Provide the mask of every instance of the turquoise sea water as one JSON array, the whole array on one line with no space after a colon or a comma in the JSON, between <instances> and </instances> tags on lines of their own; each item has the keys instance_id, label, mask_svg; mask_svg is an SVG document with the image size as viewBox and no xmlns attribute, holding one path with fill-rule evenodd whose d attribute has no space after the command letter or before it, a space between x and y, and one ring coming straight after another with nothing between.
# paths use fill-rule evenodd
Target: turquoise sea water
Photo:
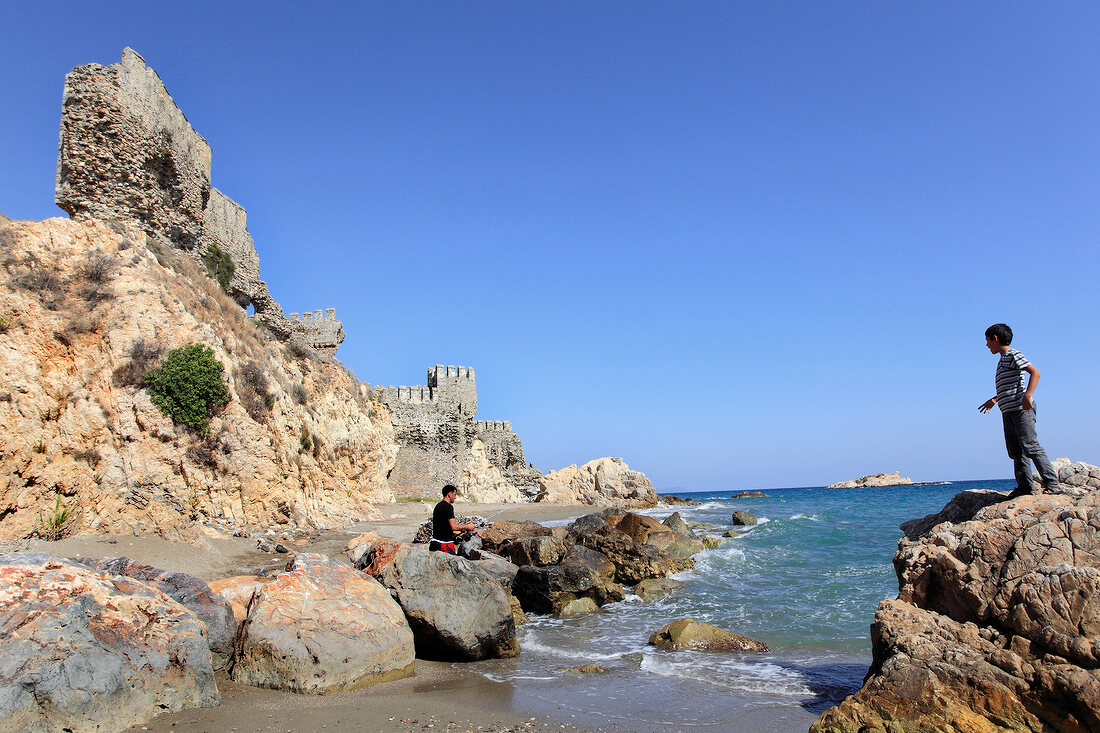
<instances>
[{"instance_id":1,"label":"turquoise sea water","mask_svg":"<svg viewBox=\"0 0 1100 733\"><path fill-rule=\"evenodd\" d=\"M512 683L516 708L585 725L659 733L690 730L803 731L819 713L859 688L870 661L869 627L879 602L898 593L892 562L903 521L938 511L956 493L969 489L1012 490L1013 480L948 483L907 487L830 490L822 488L763 489L767 498L731 499L737 491L674 493L697 501L694 505L644 511L661 520L676 510L688 521L710 522L718 526L706 534L718 535L730 528L732 511L746 510L760 517L760 524L721 546L695 556L695 569L675 576L687 583L678 593L656 602L644 603L635 597L603 608L605 612L567 619L536 617L520 630L521 655L516 659L477 663L474 667L493 679ZM663 652L647 645L648 636L667 622L687 615L765 642L772 650L765 654L710 654L690 652ZM592 662L608 668L605 674L579 675L558 670Z\"/></svg>"}]
</instances>

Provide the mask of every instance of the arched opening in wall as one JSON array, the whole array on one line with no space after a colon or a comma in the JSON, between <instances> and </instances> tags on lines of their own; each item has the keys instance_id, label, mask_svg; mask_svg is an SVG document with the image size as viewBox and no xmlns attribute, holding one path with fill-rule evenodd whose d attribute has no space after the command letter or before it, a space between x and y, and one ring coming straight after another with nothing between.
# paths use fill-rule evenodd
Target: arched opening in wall
<instances>
[{"instance_id":1,"label":"arched opening in wall","mask_svg":"<svg viewBox=\"0 0 1100 733\"><path fill-rule=\"evenodd\" d=\"M253 304L249 303L245 308L247 316L251 317L255 315L255 308Z\"/></svg>"}]
</instances>

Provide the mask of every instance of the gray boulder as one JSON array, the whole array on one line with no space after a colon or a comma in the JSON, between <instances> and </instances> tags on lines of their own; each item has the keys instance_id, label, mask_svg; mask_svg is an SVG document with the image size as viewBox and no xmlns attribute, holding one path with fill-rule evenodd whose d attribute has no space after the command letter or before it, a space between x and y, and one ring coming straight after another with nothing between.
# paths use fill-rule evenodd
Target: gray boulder
<instances>
[{"instance_id":1,"label":"gray boulder","mask_svg":"<svg viewBox=\"0 0 1100 733\"><path fill-rule=\"evenodd\" d=\"M580 517L568 527L577 544L600 552L615 565L615 582L633 585L647 578L666 577L673 573L693 567L694 563L690 558L677 558L650 545L637 542L625 533L607 523L602 517L593 514Z\"/></svg>"},{"instance_id":2,"label":"gray boulder","mask_svg":"<svg viewBox=\"0 0 1100 733\"><path fill-rule=\"evenodd\" d=\"M697 538L695 533L687 523L683 520L678 511L676 511L662 522L662 523L671 530L679 537L684 537L693 539Z\"/></svg>"},{"instance_id":3,"label":"gray boulder","mask_svg":"<svg viewBox=\"0 0 1100 733\"><path fill-rule=\"evenodd\" d=\"M418 657L454 661L465 661L516 656L519 650L508 591L477 563L461 557L382 539L369 552L366 571L385 586L400 605L413 632Z\"/></svg>"},{"instance_id":4,"label":"gray boulder","mask_svg":"<svg viewBox=\"0 0 1100 733\"><path fill-rule=\"evenodd\" d=\"M120 730L149 721L160 713L194 707L212 707L220 701L202 622L190 611L160 591L128 578L104 575L78 563L44 554L19 553L0 556L0 626L3 642L0 646L0 728L11 731Z\"/></svg>"},{"instance_id":5,"label":"gray boulder","mask_svg":"<svg viewBox=\"0 0 1100 733\"><path fill-rule=\"evenodd\" d=\"M205 624L214 670L222 669L229 666L232 657L237 626L230 604L227 600L212 591L206 583L196 577L183 573L166 571L136 562L127 557L98 558L77 558L76 561L101 572L133 578L159 590L193 612Z\"/></svg>"},{"instance_id":6,"label":"gray boulder","mask_svg":"<svg viewBox=\"0 0 1100 733\"><path fill-rule=\"evenodd\" d=\"M749 526L757 524L759 520L757 516L749 512L739 510L732 513L732 521L734 525L741 526Z\"/></svg>"}]
</instances>

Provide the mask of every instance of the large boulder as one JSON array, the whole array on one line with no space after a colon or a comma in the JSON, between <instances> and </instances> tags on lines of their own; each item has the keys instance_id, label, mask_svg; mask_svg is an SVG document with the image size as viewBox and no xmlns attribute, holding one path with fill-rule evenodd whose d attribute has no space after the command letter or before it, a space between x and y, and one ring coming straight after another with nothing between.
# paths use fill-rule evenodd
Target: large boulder
<instances>
[{"instance_id":1,"label":"large boulder","mask_svg":"<svg viewBox=\"0 0 1100 733\"><path fill-rule=\"evenodd\" d=\"M762 642L689 618L684 618L671 622L652 634L648 643L669 651L678 651L688 649L703 651L733 651L766 652L770 649Z\"/></svg>"},{"instance_id":2,"label":"large boulder","mask_svg":"<svg viewBox=\"0 0 1100 733\"><path fill-rule=\"evenodd\" d=\"M739 510L732 513L732 523L736 526L751 526L757 524L759 520L757 516L749 512L741 510Z\"/></svg>"},{"instance_id":3,"label":"large boulder","mask_svg":"<svg viewBox=\"0 0 1100 733\"><path fill-rule=\"evenodd\" d=\"M673 573L693 567L694 563L690 558L676 558L652 546L636 542L630 536L609 524L597 515L584 515L569 525L569 529L577 544L596 550L606 556L616 567L615 581L632 586L647 578L667 577Z\"/></svg>"},{"instance_id":4,"label":"large boulder","mask_svg":"<svg viewBox=\"0 0 1100 733\"><path fill-rule=\"evenodd\" d=\"M813 731L880 730L997 731L1006 730L1067 731L1100 730L1100 492L1091 491L1080 496L1067 493L1011 498L991 492L967 492L955 497L942 512L907 524L894 563L899 579L899 598L881 603L872 628L872 667L862 690L819 718Z\"/></svg>"},{"instance_id":5,"label":"large boulder","mask_svg":"<svg viewBox=\"0 0 1100 733\"><path fill-rule=\"evenodd\" d=\"M497 522L481 532L481 536L485 549L492 552L498 552L515 540L527 537L548 536L552 534L552 530L533 521L526 520L522 521L503 521Z\"/></svg>"},{"instance_id":6,"label":"large boulder","mask_svg":"<svg viewBox=\"0 0 1100 733\"><path fill-rule=\"evenodd\" d=\"M532 565L541 566L557 564L564 558L571 547L572 543L565 538L550 536L537 536L520 538L511 542L504 549L503 554L517 565Z\"/></svg>"},{"instance_id":7,"label":"large boulder","mask_svg":"<svg viewBox=\"0 0 1100 733\"><path fill-rule=\"evenodd\" d=\"M382 539L368 552L365 570L385 586L400 605L414 634L417 655L424 658L463 661L516 656L519 650L508 591L477 563L458 556Z\"/></svg>"},{"instance_id":8,"label":"large boulder","mask_svg":"<svg viewBox=\"0 0 1100 733\"><path fill-rule=\"evenodd\" d=\"M233 680L256 686L314 694L354 690L378 682L410 676L413 672L414 654L413 635L400 608L377 581L336 560L318 554L304 553L295 556L272 582L258 586L248 608L231 674Z\"/></svg>"},{"instance_id":9,"label":"large boulder","mask_svg":"<svg viewBox=\"0 0 1100 733\"><path fill-rule=\"evenodd\" d=\"M277 578L273 576L242 575L213 580L208 583L208 587L228 603L238 625L247 618L248 607L253 597L262 586L272 582Z\"/></svg>"},{"instance_id":10,"label":"large boulder","mask_svg":"<svg viewBox=\"0 0 1100 733\"><path fill-rule=\"evenodd\" d=\"M560 564L542 567L528 565L520 568L513 584L513 592L519 600L524 609L530 612L559 615L573 615L583 608L592 610L607 603L622 600L626 596L621 586L613 580L617 569L609 559L601 553L583 546L574 546ZM582 605L574 602L580 599L589 599L592 603Z\"/></svg>"},{"instance_id":11,"label":"large boulder","mask_svg":"<svg viewBox=\"0 0 1100 733\"><path fill-rule=\"evenodd\" d=\"M672 529L651 517L628 512L615 524L616 528L623 532L639 543L646 544L662 549L676 541L676 536Z\"/></svg>"},{"instance_id":12,"label":"large boulder","mask_svg":"<svg viewBox=\"0 0 1100 733\"><path fill-rule=\"evenodd\" d=\"M220 699L202 623L191 611L157 589L130 578L104 574L80 564L44 554L19 553L0 556L0 719L0 727L10 731L119 730L143 723L163 712L218 705Z\"/></svg>"},{"instance_id":13,"label":"large boulder","mask_svg":"<svg viewBox=\"0 0 1100 733\"><path fill-rule=\"evenodd\" d=\"M601 506L619 506L633 508L647 508L657 505L657 494L648 478L641 472L631 470L621 458L604 457L591 461L579 467L574 465L549 473L540 479L540 493L537 501L554 504L583 504Z\"/></svg>"},{"instance_id":14,"label":"large boulder","mask_svg":"<svg viewBox=\"0 0 1100 733\"><path fill-rule=\"evenodd\" d=\"M190 610L205 624L213 665L216 670L227 667L232 658L237 625L230 603L221 596L213 592L205 582L185 573L166 571L136 562L127 557L98 558L80 558L76 560L100 572L133 578L158 589Z\"/></svg>"},{"instance_id":15,"label":"large boulder","mask_svg":"<svg viewBox=\"0 0 1100 733\"><path fill-rule=\"evenodd\" d=\"M662 523L677 535L681 537L696 538L696 534L692 528L685 522L678 511L676 511L664 520Z\"/></svg>"}]
</instances>

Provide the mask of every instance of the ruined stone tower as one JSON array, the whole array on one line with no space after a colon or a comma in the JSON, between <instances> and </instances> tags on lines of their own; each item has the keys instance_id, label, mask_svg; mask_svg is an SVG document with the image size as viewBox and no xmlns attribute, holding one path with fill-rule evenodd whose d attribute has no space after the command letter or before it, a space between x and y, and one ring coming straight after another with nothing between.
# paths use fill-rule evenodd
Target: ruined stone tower
<instances>
[{"instance_id":1,"label":"ruined stone tower","mask_svg":"<svg viewBox=\"0 0 1100 733\"><path fill-rule=\"evenodd\" d=\"M192 127L157 75L138 53L126 47L120 63L107 66L92 64L77 67L65 77L55 198L57 205L75 218L135 221L152 237L201 259L215 247L233 260L234 272L226 290L243 308L252 305L256 319L283 340L298 337L324 353L334 354L345 333L330 308L322 326L289 320L260 277L259 258L246 225L245 209L211 186L211 148Z\"/></svg>"}]
</instances>

